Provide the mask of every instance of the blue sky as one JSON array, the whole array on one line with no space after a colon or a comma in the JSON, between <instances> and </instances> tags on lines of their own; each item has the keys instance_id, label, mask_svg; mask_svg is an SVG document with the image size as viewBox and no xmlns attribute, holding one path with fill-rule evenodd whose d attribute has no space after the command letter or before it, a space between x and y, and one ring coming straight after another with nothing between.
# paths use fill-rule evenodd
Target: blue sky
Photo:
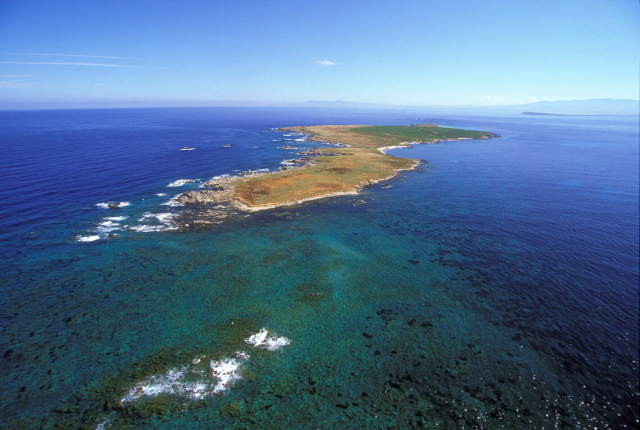
<instances>
[{"instance_id":1,"label":"blue sky","mask_svg":"<svg viewBox=\"0 0 640 430\"><path fill-rule=\"evenodd\" d=\"M139 102L214 102L246 104L256 102L303 102L309 100L343 100L372 103L424 105L487 105L527 103L542 100L606 98L639 98L640 10L637 0L422 0L368 1L352 0L297 1L281 0L188 1L142 0L79 1L3 0L0 4L0 100L9 103L134 101Z\"/></svg>"}]
</instances>

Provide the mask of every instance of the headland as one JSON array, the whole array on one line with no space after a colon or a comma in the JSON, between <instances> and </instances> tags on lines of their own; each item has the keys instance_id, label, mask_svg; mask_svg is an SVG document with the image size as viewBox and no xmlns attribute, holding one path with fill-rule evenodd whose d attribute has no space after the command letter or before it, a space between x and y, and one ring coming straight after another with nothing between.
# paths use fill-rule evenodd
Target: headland
<instances>
[{"instance_id":1,"label":"headland","mask_svg":"<svg viewBox=\"0 0 640 430\"><path fill-rule=\"evenodd\" d=\"M245 172L242 176L214 179L205 183L204 190L186 192L177 198L178 203L201 208L200 214L214 221L225 217L231 212L245 211L249 212L298 204L312 200L339 195L354 194L371 185L395 177L400 171L414 169L425 161L408 158L399 158L386 154L387 150L400 147L409 147L413 144L472 139L487 139L497 135L487 132L440 127L433 124L416 124L409 126L332 125L284 127L276 131L304 134L309 140L318 142L321 147L303 153L305 157L291 161L297 167L287 166L276 172Z\"/></svg>"}]
</instances>

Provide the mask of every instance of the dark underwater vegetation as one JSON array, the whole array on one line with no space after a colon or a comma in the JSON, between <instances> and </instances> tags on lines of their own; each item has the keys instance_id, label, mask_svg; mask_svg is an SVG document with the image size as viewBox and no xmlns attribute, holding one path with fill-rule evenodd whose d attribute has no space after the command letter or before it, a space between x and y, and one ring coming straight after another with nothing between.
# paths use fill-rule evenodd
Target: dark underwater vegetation
<instances>
[{"instance_id":1,"label":"dark underwater vegetation","mask_svg":"<svg viewBox=\"0 0 640 430\"><path fill-rule=\"evenodd\" d=\"M1 229L0 427L9 429L140 428L398 428L613 429L638 427L638 118L610 117L544 117L461 111L377 111L264 108L157 109L0 112ZM279 169L281 161L315 145L271 130L277 127L318 124L409 125L417 122L498 133L500 138L421 145L388 151L391 155L429 160L421 169L407 172L353 196L342 196L232 218L199 231L173 231L169 221L185 207L167 205L176 193L197 188L210 177L252 169ZM109 210L108 202L129 202ZM277 149L285 143L296 149Z\"/></svg>"}]
</instances>

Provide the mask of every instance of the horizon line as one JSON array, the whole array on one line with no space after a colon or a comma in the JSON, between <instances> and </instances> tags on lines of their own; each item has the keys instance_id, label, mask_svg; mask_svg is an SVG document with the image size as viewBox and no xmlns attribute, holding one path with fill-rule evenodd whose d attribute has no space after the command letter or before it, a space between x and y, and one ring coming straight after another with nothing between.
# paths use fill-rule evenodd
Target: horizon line
<instances>
[{"instance_id":1,"label":"horizon line","mask_svg":"<svg viewBox=\"0 0 640 430\"><path fill-rule=\"evenodd\" d=\"M156 108L241 107L297 107L319 102L314 100L302 101L281 101L247 100L242 101L224 100L157 99L151 100L86 100L42 101L8 101L0 102L0 110L4 111L19 110L81 109L111 109ZM329 108L391 108L396 109L437 108L450 109L454 108L465 109L488 109L513 108L523 104L490 104L486 105L472 104L394 104L350 102L343 102L344 106L325 106ZM599 99L545 100L541 102L568 101L615 100L640 103L640 100L632 99L623 99L601 98ZM306 106L312 108L323 108L319 106ZM323 102L322 103L335 103L336 101ZM637 115L633 112L627 115Z\"/></svg>"}]
</instances>

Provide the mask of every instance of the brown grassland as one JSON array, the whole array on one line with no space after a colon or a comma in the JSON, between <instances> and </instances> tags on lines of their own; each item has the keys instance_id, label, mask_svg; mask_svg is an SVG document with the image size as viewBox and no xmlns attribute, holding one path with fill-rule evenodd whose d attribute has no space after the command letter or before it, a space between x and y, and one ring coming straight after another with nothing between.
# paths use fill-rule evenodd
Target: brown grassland
<instances>
[{"instance_id":1,"label":"brown grassland","mask_svg":"<svg viewBox=\"0 0 640 430\"><path fill-rule=\"evenodd\" d=\"M491 133L454 129L446 129L427 124L404 127L336 125L319 126L289 127L280 130L308 134L312 140L350 145L346 147L330 147L322 149L323 155L317 157L317 164L296 169L243 180L235 188L232 197L250 207L265 207L283 205L336 194L354 192L366 184L375 182L391 177L401 170L412 169L418 164L418 160L394 157L381 152L377 148L400 145L402 143L425 142L491 137Z\"/></svg>"}]
</instances>

